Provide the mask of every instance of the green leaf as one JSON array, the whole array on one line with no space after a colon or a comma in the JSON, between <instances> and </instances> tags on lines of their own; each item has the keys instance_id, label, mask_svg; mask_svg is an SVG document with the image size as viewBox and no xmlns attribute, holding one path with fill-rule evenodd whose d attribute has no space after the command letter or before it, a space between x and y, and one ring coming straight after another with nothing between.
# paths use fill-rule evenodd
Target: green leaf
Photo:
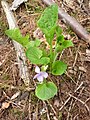
<instances>
[{"instance_id":1,"label":"green leaf","mask_svg":"<svg viewBox=\"0 0 90 120\"><path fill-rule=\"evenodd\" d=\"M64 42L65 40L64 41L64 36L63 35L59 35L57 38L57 43L59 44Z\"/></svg>"},{"instance_id":2,"label":"green leaf","mask_svg":"<svg viewBox=\"0 0 90 120\"><path fill-rule=\"evenodd\" d=\"M56 48L56 52L62 52L64 50L64 46L62 45L57 44Z\"/></svg>"},{"instance_id":3,"label":"green leaf","mask_svg":"<svg viewBox=\"0 0 90 120\"><path fill-rule=\"evenodd\" d=\"M29 41L26 45L25 47L28 49L30 47L38 47L40 45L41 41L38 39L34 40L36 41Z\"/></svg>"},{"instance_id":4,"label":"green leaf","mask_svg":"<svg viewBox=\"0 0 90 120\"><path fill-rule=\"evenodd\" d=\"M70 40L66 40L61 44L65 47L63 48L68 48L69 47L74 46L73 42Z\"/></svg>"},{"instance_id":5,"label":"green leaf","mask_svg":"<svg viewBox=\"0 0 90 120\"><path fill-rule=\"evenodd\" d=\"M41 17L38 21L39 22L37 22L39 27L40 27L42 31L46 33L46 31L50 31L53 27L54 25L55 27L58 17L58 6L55 4L54 4L50 6L45 9Z\"/></svg>"},{"instance_id":6,"label":"green leaf","mask_svg":"<svg viewBox=\"0 0 90 120\"><path fill-rule=\"evenodd\" d=\"M38 47L40 45L41 41L38 39L37 38L34 42L34 46Z\"/></svg>"},{"instance_id":7,"label":"green leaf","mask_svg":"<svg viewBox=\"0 0 90 120\"><path fill-rule=\"evenodd\" d=\"M50 45L51 40L53 39L54 33L56 27L56 23L58 19L58 6L55 4L52 5L46 8L40 18L37 23L40 28L45 35L47 39L47 41Z\"/></svg>"},{"instance_id":8,"label":"green leaf","mask_svg":"<svg viewBox=\"0 0 90 120\"><path fill-rule=\"evenodd\" d=\"M40 63L46 65L49 63L50 63L50 58L48 57L43 57L40 59Z\"/></svg>"},{"instance_id":9,"label":"green leaf","mask_svg":"<svg viewBox=\"0 0 90 120\"><path fill-rule=\"evenodd\" d=\"M10 29L5 31L6 35L12 39L17 41L18 39L22 37L22 36L19 29L17 28L13 29Z\"/></svg>"},{"instance_id":10,"label":"green leaf","mask_svg":"<svg viewBox=\"0 0 90 120\"><path fill-rule=\"evenodd\" d=\"M5 31L6 35L8 35L8 37L9 37L13 40L14 40L20 44L24 47L28 48L27 47L27 46L29 43L29 35L23 36L22 35L20 32L20 31L17 27L16 29L12 29L8 30Z\"/></svg>"},{"instance_id":11,"label":"green leaf","mask_svg":"<svg viewBox=\"0 0 90 120\"><path fill-rule=\"evenodd\" d=\"M57 89L56 85L52 82L47 82L49 83L45 83L39 84L36 88L35 93L38 98L42 100L47 100L53 97L57 94Z\"/></svg>"},{"instance_id":12,"label":"green leaf","mask_svg":"<svg viewBox=\"0 0 90 120\"><path fill-rule=\"evenodd\" d=\"M60 61L55 61L52 65L52 74L55 75L62 75L64 72L65 74L65 72L67 68L67 66L64 62Z\"/></svg>"},{"instance_id":13,"label":"green leaf","mask_svg":"<svg viewBox=\"0 0 90 120\"><path fill-rule=\"evenodd\" d=\"M49 50L48 52L45 48L41 48L43 56L44 57L48 57L48 56L49 52L48 54ZM45 46L44 45L44 47L45 47Z\"/></svg>"},{"instance_id":14,"label":"green leaf","mask_svg":"<svg viewBox=\"0 0 90 120\"><path fill-rule=\"evenodd\" d=\"M25 47L28 49L30 48L28 47L34 47L34 41L29 41L28 44L27 43Z\"/></svg>"},{"instance_id":15,"label":"green leaf","mask_svg":"<svg viewBox=\"0 0 90 120\"><path fill-rule=\"evenodd\" d=\"M34 47L29 47L26 52L26 55L29 60L34 64L44 64L45 65L49 63L50 62L50 58L48 57L42 57L42 50L38 49L40 48Z\"/></svg>"},{"instance_id":16,"label":"green leaf","mask_svg":"<svg viewBox=\"0 0 90 120\"><path fill-rule=\"evenodd\" d=\"M62 34L62 28L61 30L60 26L56 26L56 35L59 36Z\"/></svg>"},{"instance_id":17,"label":"green leaf","mask_svg":"<svg viewBox=\"0 0 90 120\"><path fill-rule=\"evenodd\" d=\"M42 55L42 51L38 48L34 47L29 47L26 52L26 55L29 60L34 64L40 64L40 59Z\"/></svg>"},{"instance_id":18,"label":"green leaf","mask_svg":"<svg viewBox=\"0 0 90 120\"><path fill-rule=\"evenodd\" d=\"M55 29L56 26L54 26L51 31L48 31L47 34L45 34L46 39L50 46L52 43L52 41L54 37L54 33Z\"/></svg>"},{"instance_id":19,"label":"green leaf","mask_svg":"<svg viewBox=\"0 0 90 120\"><path fill-rule=\"evenodd\" d=\"M62 38L61 36L58 40L58 45L57 43L56 50L57 52L61 52L65 49L69 47L74 46L74 45L71 40L64 40L63 36Z\"/></svg>"},{"instance_id":20,"label":"green leaf","mask_svg":"<svg viewBox=\"0 0 90 120\"><path fill-rule=\"evenodd\" d=\"M19 37L16 41L22 45L24 47L28 46L26 45L29 44L29 35L25 35L27 36L24 36L20 38Z\"/></svg>"}]
</instances>

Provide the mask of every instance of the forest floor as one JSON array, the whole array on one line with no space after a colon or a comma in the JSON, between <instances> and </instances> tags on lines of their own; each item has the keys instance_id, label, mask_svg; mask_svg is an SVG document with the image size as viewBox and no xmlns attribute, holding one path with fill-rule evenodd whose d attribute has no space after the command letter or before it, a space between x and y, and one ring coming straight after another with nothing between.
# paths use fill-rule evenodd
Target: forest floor
<instances>
[{"instance_id":1,"label":"forest floor","mask_svg":"<svg viewBox=\"0 0 90 120\"><path fill-rule=\"evenodd\" d=\"M16 53L13 45L11 40L5 35L5 30L8 29L8 25L5 14L0 4L0 6L0 40L0 120L90 120L90 45L81 39L72 31L70 27L64 24L59 18L58 23L60 25L63 30L63 34L65 37L65 39L70 39L74 42L74 47L67 49L64 51L61 59L67 63L68 67L67 71L64 75L56 77L51 75L49 76L52 81L56 84L58 88L58 92L56 96L53 98L47 101L42 101L38 99L35 95L34 90L28 92L22 80L19 75L18 65L17 64L16 57ZM37 29L37 25L36 23L40 16L42 12L46 7L46 5L39 0L28 0L28 2L24 4L24 2L14 13L15 17L22 34L24 35L27 33L29 34L31 39L33 39L34 38L33 33L38 32ZM90 31L90 13L89 9L83 1L77 0L55 0L59 7L61 7L68 13L76 19L89 33ZM35 73L34 71L35 67L27 61L28 63L28 67L30 75L30 81L31 85L30 88L35 87L35 81L33 80L33 76ZM39 36L40 40L43 36L38 33L36 34L41 36ZM12 0L7 0L11 6L11 4ZM13 95L14 98L12 102L10 100Z\"/></svg>"}]
</instances>

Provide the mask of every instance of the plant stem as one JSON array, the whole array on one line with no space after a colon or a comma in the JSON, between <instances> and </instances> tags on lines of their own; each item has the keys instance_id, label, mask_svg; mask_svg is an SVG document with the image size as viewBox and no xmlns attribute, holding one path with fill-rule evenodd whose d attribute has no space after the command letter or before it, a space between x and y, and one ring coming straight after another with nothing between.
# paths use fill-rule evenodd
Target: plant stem
<instances>
[{"instance_id":1,"label":"plant stem","mask_svg":"<svg viewBox=\"0 0 90 120\"><path fill-rule=\"evenodd\" d=\"M60 53L56 53L54 58L53 63L56 61L57 57L59 54Z\"/></svg>"},{"instance_id":2,"label":"plant stem","mask_svg":"<svg viewBox=\"0 0 90 120\"><path fill-rule=\"evenodd\" d=\"M58 54L56 51L57 43L57 41L56 41L54 53L54 58L53 63L56 61Z\"/></svg>"},{"instance_id":3,"label":"plant stem","mask_svg":"<svg viewBox=\"0 0 90 120\"><path fill-rule=\"evenodd\" d=\"M52 42L50 45L50 71L52 71L52 58L53 54L52 47Z\"/></svg>"}]
</instances>

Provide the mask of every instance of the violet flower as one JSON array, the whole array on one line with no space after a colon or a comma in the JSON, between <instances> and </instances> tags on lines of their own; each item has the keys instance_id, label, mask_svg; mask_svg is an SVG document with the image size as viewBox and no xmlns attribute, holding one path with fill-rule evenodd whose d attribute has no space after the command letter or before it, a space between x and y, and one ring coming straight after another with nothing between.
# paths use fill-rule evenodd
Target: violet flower
<instances>
[{"instance_id":1,"label":"violet flower","mask_svg":"<svg viewBox=\"0 0 90 120\"><path fill-rule=\"evenodd\" d=\"M48 73L40 71L40 68L37 66L36 65L35 72L37 73L34 77L33 79L36 79L36 77L39 82L43 82L44 78L47 78L48 77Z\"/></svg>"}]
</instances>

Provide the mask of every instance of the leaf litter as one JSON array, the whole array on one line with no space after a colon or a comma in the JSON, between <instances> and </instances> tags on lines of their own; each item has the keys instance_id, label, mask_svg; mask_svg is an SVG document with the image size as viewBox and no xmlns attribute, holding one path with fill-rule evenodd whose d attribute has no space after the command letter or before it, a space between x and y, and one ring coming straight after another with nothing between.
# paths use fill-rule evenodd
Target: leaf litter
<instances>
[{"instance_id":1,"label":"leaf litter","mask_svg":"<svg viewBox=\"0 0 90 120\"><path fill-rule=\"evenodd\" d=\"M59 91L56 97L52 100L50 100L44 103L43 102L38 100L35 96L33 90L30 92L31 96L29 100L28 98L28 94L23 97L28 99L20 99L23 94L27 94L22 90L29 90L23 84L22 79L21 81L18 75L18 72L12 75L12 68L13 70L12 64L16 65L15 57L11 57L16 55L12 51L10 56L9 54L3 63L4 57L1 58L3 64L0 67L0 93L0 102L3 103L3 108L7 109L6 112L5 112L1 115L2 112L0 111L1 120L5 120L7 118L6 117L10 119L14 117L11 116L15 116L13 120L19 119L18 114L19 114L21 110L24 114L20 114L20 120L30 118L30 114L32 115L31 119L38 118L37 120L39 119L46 120L47 118L53 120L53 118L59 118L63 120L74 118L73 119L85 120L89 120L90 117L88 112L85 107L80 101L80 100L85 102L85 104L87 104L90 110L90 84L89 80L90 76L89 77L90 71L90 65L88 60L84 62L82 58L86 55L86 49L89 49L89 45L85 43L80 41L80 43L78 42L80 39L76 37L75 36L74 39L72 34L70 34L71 39L75 40L77 39L79 40L75 43L75 48L71 48L67 51L63 51L65 52L62 54L66 54L60 58L67 62L69 67L68 69L75 71L76 73L74 76L74 72L69 74L69 70L67 71L69 75L70 76L65 75L64 76L55 78L54 76L50 76L50 79L54 81L57 84ZM16 16L17 16L20 26L22 32L24 28L22 23L26 22L27 23L36 19L37 15L35 16L28 15L22 5L21 10L21 11L16 12ZM3 89L5 89L5 91L10 98L12 98L14 94L15 96L15 102L18 102L23 106L19 108L17 106L9 107L11 105L8 101L7 103L8 98L1 98L5 95L2 94ZM0 56L5 56L6 53L7 55L7 50L14 50L13 46L8 47L8 45L3 45L3 47L1 47L1 50L4 51L4 54L1 53ZM27 33L31 33L31 38L33 34L33 32L36 28L36 26L34 22L32 25L31 23L29 28L24 31ZM78 20L84 19L83 15L84 13L83 11L79 13L80 8L79 7L75 1L75 5L78 6L78 12L76 15L77 18L78 16ZM29 63L28 68L29 66L30 77L32 81L33 78L34 72L34 66L33 66L28 62ZM2 76L4 72L5 73L9 74L9 78L5 79L7 80L5 81ZM68 35L67 28L63 24L64 28L64 34ZM71 13L72 13L69 6L69 8L64 5L65 9ZM20 14L22 19L22 15L26 16L23 20L19 18ZM45 112L40 113L41 110L45 108ZM21 93L19 97L17 93L21 90ZM79 50L77 51L78 44L80 44L80 46ZM77 54L76 52L78 52L78 57L77 56L75 60L75 54ZM33 80L31 85L35 86L35 84ZM75 80L76 84L71 80L71 78ZM39 2L37 3L42 6L43 6L43 4ZM75 63L75 64L74 68L72 68L73 63ZM60 25L62 25L62 21L59 21ZM12 111L16 108L16 113ZM87 24L84 24L85 27L88 27ZM14 87L12 88L9 86L13 85ZM59 101L54 102L58 99L59 97ZM88 16L85 13L86 17ZM14 83L13 80L13 76L14 78ZM57 0L58 4L61 4L58 2ZM10 43L11 44L9 40L8 43ZM71 95L72 97L68 96ZM8 68L7 70L5 69ZM14 89L17 88L19 89Z\"/></svg>"}]
</instances>

